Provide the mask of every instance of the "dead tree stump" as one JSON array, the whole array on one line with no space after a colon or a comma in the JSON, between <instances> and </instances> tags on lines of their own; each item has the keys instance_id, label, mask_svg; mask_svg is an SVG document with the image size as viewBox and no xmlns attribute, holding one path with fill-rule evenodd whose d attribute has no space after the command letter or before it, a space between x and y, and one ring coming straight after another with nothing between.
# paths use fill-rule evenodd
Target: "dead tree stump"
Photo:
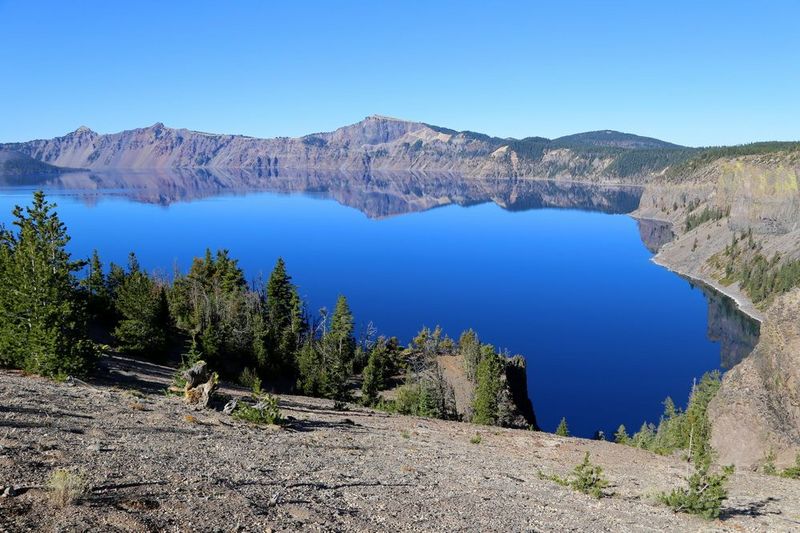
<instances>
[{"instance_id":1,"label":"dead tree stump","mask_svg":"<svg viewBox=\"0 0 800 533\"><path fill-rule=\"evenodd\" d=\"M184 400L187 404L196 406L198 408L203 408L207 406L213 393L218 387L219 379L217 373L209 373L207 365L204 361L199 361L183 373L186 383L184 389Z\"/></svg>"}]
</instances>

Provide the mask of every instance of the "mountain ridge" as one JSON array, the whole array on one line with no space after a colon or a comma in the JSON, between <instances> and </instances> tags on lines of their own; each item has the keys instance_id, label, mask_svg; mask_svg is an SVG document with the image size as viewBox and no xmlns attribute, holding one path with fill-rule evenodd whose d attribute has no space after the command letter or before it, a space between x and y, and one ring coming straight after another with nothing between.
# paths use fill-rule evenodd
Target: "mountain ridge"
<instances>
[{"instance_id":1,"label":"mountain ridge","mask_svg":"<svg viewBox=\"0 0 800 533\"><path fill-rule=\"evenodd\" d=\"M613 165L624 154L655 149L681 153L692 149L651 138L609 130L581 133L555 139L541 137L501 138L470 131L458 131L425 123L378 115L371 115L360 121L326 132L313 133L299 137L258 138L241 135L200 132L182 128L170 128L159 122L150 126L102 135L84 126L59 137L0 145L50 165L96 169L171 168L239 168L262 169L272 175L283 169L320 168L334 170L368 171L377 170L420 170L457 172L470 177L532 177L548 179L580 179L588 181L608 181L621 177ZM635 168L627 170L624 177L641 178L655 170L662 170L663 161L658 162L659 169L649 168L650 160L644 161Z\"/></svg>"}]
</instances>

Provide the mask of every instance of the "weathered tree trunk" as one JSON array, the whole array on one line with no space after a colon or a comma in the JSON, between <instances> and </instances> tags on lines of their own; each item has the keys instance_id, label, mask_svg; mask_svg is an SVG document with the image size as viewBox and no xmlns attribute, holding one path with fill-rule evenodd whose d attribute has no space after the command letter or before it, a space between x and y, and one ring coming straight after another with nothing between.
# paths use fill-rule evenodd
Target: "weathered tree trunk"
<instances>
[{"instance_id":1,"label":"weathered tree trunk","mask_svg":"<svg viewBox=\"0 0 800 533\"><path fill-rule=\"evenodd\" d=\"M209 374L207 365L204 361L200 361L183 373L186 383L184 390L184 399L187 404L202 408L207 406L213 393L217 389L219 379L216 373Z\"/></svg>"},{"instance_id":2,"label":"weathered tree trunk","mask_svg":"<svg viewBox=\"0 0 800 533\"><path fill-rule=\"evenodd\" d=\"M199 361L183 373L183 376L186 381L186 388L189 389L196 387L202 383L207 382L209 378L208 371L208 367L206 361Z\"/></svg>"}]
</instances>

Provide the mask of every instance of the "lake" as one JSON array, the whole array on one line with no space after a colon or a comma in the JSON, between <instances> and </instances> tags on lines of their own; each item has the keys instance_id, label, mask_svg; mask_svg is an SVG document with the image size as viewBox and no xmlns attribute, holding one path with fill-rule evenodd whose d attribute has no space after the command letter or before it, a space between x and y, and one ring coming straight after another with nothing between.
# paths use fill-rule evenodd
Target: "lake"
<instances>
[{"instance_id":1,"label":"lake","mask_svg":"<svg viewBox=\"0 0 800 533\"><path fill-rule=\"evenodd\" d=\"M312 312L334 305L338 293L347 296L361 328L371 321L381 334L396 335L405 343L423 326L439 325L454 339L466 328L476 329L482 341L526 357L531 399L542 429L552 431L564 415L574 435L591 436L598 428L610 435L621 422L634 431L646 420L657 423L665 396L684 406L693 380L709 370L731 366L750 353L759 329L726 298L675 275L649 260L670 229L651 221L638 222L626 214L637 208L640 189L515 180L465 180L453 175L395 174L356 176L339 173L301 173L289 176L269 176L231 171L154 171L126 173L79 173L6 182L0 189L0 222L8 223L13 204L28 204L32 190L42 187L54 201L73 238L69 246L75 256L86 257L97 247L104 262L124 263L133 249L146 269L171 273L176 265L183 270L206 249L228 248L250 278L268 274L280 255Z\"/></svg>"}]
</instances>

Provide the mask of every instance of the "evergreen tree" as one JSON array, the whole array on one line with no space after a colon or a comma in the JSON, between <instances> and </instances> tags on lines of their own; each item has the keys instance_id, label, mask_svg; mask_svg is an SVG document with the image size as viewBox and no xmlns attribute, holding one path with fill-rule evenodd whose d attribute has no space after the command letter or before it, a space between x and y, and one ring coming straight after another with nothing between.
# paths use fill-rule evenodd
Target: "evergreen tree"
<instances>
[{"instance_id":1,"label":"evergreen tree","mask_svg":"<svg viewBox=\"0 0 800 533\"><path fill-rule=\"evenodd\" d=\"M329 396L332 388L330 384L330 379L323 352L319 343L309 336L300 347L297 353L297 361L298 373L297 388L303 393L310 396Z\"/></svg>"},{"instance_id":2,"label":"evergreen tree","mask_svg":"<svg viewBox=\"0 0 800 533\"><path fill-rule=\"evenodd\" d=\"M157 284L146 273L141 270L135 255L131 254L129 261L129 270L116 292L115 307L121 318L114 331L114 336L122 352L132 355L158 359L164 355L167 346L170 321L165 289Z\"/></svg>"},{"instance_id":3,"label":"evergreen tree","mask_svg":"<svg viewBox=\"0 0 800 533\"><path fill-rule=\"evenodd\" d=\"M644 421L640 429L640 430L633 435L630 440L630 444L635 447L645 449L650 449L656 437L656 428L653 424L649 424Z\"/></svg>"},{"instance_id":4,"label":"evergreen tree","mask_svg":"<svg viewBox=\"0 0 800 533\"><path fill-rule=\"evenodd\" d=\"M492 352L491 354L485 354L481 359L476 371L476 387L473 402L473 410L472 423L492 425L497 424L500 415L499 408L499 397L502 390L502 380L504 368L501 358Z\"/></svg>"},{"instance_id":5,"label":"evergreen tree","mask_svg":"<svg viewBox=\"0 0 800 533\"><path fill-rule=\"evenodd\" d=\"M13 211L15 231L0 227L0 365L20 367L35 373L53 376L86 371L93 362L95 350L87 335L85 311L79 296L75 273L85 266L83 262L72 261L66 248L69 238L66 228L54 210L56 206L46 201L44 194L40 190L34 194L32 205L24 209L18 205Z\"/></svg>"},{"instance_id":6,"label":"evergreen tree","mask_svg":"<svg viewBox=\"0 0 800 533\"><path fill-rule=\"evenodd\" d=\"M269 355L269 365L274 373L293 374L296 366L295 355L301 340L301 336L306 327L303 307L295 286L291 282L291 278L287 273L283 259L279 258L269 278L266 289L267 331L267 351Z\"/></svg>"},{"instance_id":7,"label":"evergreen tree","mask_svg":"<svg viewBox=\"0 0 800 533\"><path fill-rule=\"evenodd\" d=\"M570 435L566 419L567 418L563 417L562 418L554 434L565 437L569 437Z\"/></svg>"},{"instance_id":8,"label":"evergreen tree","mask_svg":"<svg viewBox=\"0 0 800 533\"><path fill-rule=\"evenodd\" d=\"M94 250L88 266L89 270L87 276L82 280L81 284L87 293L88 309L89 313L94 321L106 322L110 319L109 314L111 306L110 296L107 282L103 267L97 250Z\"/></svg>"},{"instance_id":9,"label":"evergreen tree","mask_svg":"<svg viewBox=\"0 0 800 533\"><path fill-rule=\"evenodd\" d=\"M458 344L459 352L462 358L467 378L474 382L476 378L476 371L481 358L481 347L480 340L475 332L471 329L462 333L459 339Z\"/></svg>"},{"instance_id":10,"label":"evergreen tree","mask_svg":"<svg viewBox=\"0 0 800 533\"><path fill-rule=\"evenodd\" d=\"M388 371L390 364L389 360L390 354L389 344L385 338L381 337L370 351L367 364L363 371L362 392L363 401L367 405L372 405L378 400L378 392L385 389Z\"/></svg>"},{"instance_id":11,"label":"evergreen tree","mask_svg":"<svg viewBox=\"0 0 800 533\"><path fill-rule=\"evenodd\" d=\"M347 396L346 389L346 383L351 374L354 356L355 355L354 322L352 314L345 296L339 296L334 312L331 318L329 328L322 340L326 358L325 364L329 370L329 395L338 398L343 398Z\"/></svg>"},{"instance_id":12,"label":"evergreen tree","mask_svg":"<svg viewBox=\"0 0 800 533\"><path fill-rule=\"evenodd\" d=\"M197 341L196 345L202 358L225 375L232 377L238 376L244 367L259 368L257 354L266 347L262 344L266 336L263 330L257 332L257 326L262 326L255 317L263 311L263 302L259 294L247 288L243 272L235 260L229 257L227 250L218 250L215 255L207 249L204 258L195 258L187 276L177 275L168 295L170 312L178 328Z\"/></svg>"},{"instance_id":13,"label":"evergreen tree","mask_svg":"<svg viewBox=\"0 0 800 533\"><path fill-rule=\"evenodd\" d=\"M614 435L614 442L622 444L627 444L630 438L626 430L625 426L621 424L618 428Z\"/></svg>"}]
</instances>

